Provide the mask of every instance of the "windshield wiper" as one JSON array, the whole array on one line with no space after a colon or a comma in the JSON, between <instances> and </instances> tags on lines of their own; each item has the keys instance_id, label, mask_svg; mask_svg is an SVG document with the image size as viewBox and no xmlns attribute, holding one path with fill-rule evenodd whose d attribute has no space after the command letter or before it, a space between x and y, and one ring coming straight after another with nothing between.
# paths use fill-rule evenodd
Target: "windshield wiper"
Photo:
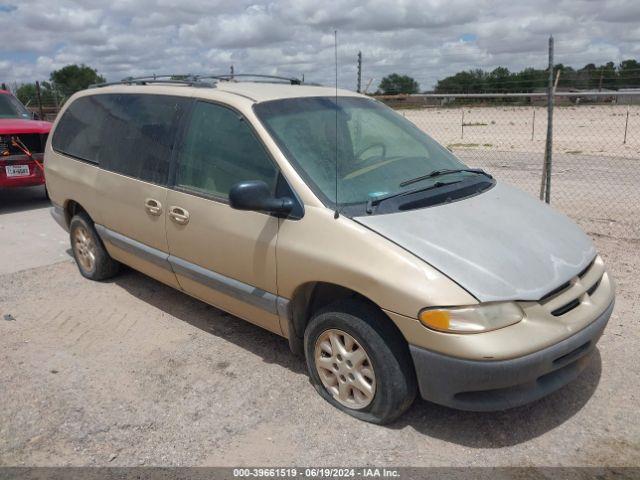
<instances>
[{"instance_id":1,"label":"windshield wiper","mask_svg":"<svg viewBox=\"0 0 640 480\"><path fill-rule=\"evenodd\" d=\"M462 172L474 173L486 176L490 178L494 178L490 174L481 169L443 169L439 170L435 170L425 175L423 175L401 182L398 186L403 187L427 179L450 174Z\"/></svg>"},{"instance_id":2,"label":"windshield wiper","mask_svg":"<svg viewBox=\"0 0 640 480\"><path fill-rule=\"evenodd\" d=\"M458 183L461 181L454 181L452 182L437 182L431 185L427 186L404 191L399 191L397 192L368 199L366 205L365 209L367 214L373 213L373 207L389 199L412 194L437 188Z\"/></svg>"}]
</instances>

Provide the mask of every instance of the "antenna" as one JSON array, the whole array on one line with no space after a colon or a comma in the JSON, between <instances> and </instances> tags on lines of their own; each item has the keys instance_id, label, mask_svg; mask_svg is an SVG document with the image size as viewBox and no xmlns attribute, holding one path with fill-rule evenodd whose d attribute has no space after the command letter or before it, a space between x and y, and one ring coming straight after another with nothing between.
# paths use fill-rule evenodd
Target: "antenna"
<instances>
[{"instance_id":1,"label":"antenna","mask_svg":"<svg viewBox=\"0 0 640 480\"><path fill-rule=\"evenodd\" d=\"M339 217L338 186L338 53L337 30L334 30L334 49L335 71L335 176L335 199L336 207L334 215L335 220Z\"/></svg>"},{"instance_id":2,"label":"antenna","mask_svg":"<svg viewBox=\"0 0 640 480\"><path fill-rule=\"evenodd\" d=\"M362 67L362 55L361 51L359 51L357 57L357 87L356 91L361 94Z\"/></svg>"}]
</instances>

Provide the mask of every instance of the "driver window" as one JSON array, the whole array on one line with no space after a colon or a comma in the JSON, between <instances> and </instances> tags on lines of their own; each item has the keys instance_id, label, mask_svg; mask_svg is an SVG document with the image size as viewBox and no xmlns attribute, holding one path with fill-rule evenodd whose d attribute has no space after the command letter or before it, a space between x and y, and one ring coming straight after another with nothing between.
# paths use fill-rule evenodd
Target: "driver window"
<instances>
[{"instance_id":1,"label":"driver window","mask_svg":"<svg viewBox=\"0 0 640 480\"><path fill-rule=\"evenodd\" d=\"M238 182L250 180L263 180L274 192L278 171L272 161L244 118L232 110L215 104L204 102L197 102L194 107L186 134L178 152L178 167L176 177L176 186L226 199L232 186Z\"/></svg>"}]
</instances>

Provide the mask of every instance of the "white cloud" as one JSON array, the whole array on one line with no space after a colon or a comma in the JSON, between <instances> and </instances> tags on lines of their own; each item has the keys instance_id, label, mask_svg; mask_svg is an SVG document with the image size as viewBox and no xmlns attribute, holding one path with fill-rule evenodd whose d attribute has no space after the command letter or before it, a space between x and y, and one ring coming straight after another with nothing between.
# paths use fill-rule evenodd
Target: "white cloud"
<instances>
[{"instance_id":1,"label":"white cloud","mask_svg":"<svg viewBox=\"0 0 640 480\"><path fill-rule=\"evenodd\" d=\"M503 0L345 0L338 2L319 2L315 0L184 0L178 3L170 0L113 0L107 4L100 0L6 0L0 11L0 22L21 35L5 35L0 43L0 80L5 82L45 80L52 70L70 63L84 63L95 68L110 81L131 75L182 72L227 72L231 64L237 72L255 72L299 76L303 74L307 80L331 84L333 77L333 29L339 29L340 85L354 89L356 52L361 49L364 58L363 81L374 78L374 87L384 75L396 71L414 76L424 88L431 88L437 79L462 69L481 68L490 69L500 65L516 70L530 65L540 67L545 66L548 34L555 34L557 60L567 65L579 66L640 56L640 2L632 0L543 0L528 3Z\"/></svg>"}]
</instances>

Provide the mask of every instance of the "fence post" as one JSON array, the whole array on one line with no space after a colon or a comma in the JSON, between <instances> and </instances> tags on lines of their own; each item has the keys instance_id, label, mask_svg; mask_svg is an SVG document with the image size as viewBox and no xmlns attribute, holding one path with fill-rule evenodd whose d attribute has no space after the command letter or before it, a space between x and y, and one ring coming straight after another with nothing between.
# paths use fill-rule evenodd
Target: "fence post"
<instances>
[{"instance_id":1,"label":"fence post","mask_svg":"<svg viewBox=\"0 0 640 480\"><path fill-rule=\"evenodd\" d=\"M549 36L549 69L547 99L547 111L548 115L547 126L547 132L543 173L541 181L540 197L541 201L544 198L545 203L550 203L551 176L552 166L553 127L554 90L554 76L553 74L554 62L553 58L554 54L554 41L553 36Z\"/></svg>"},{"instance_id":2,"label":"fence post","mask_svg":"<svg viewBox=\"0 0 640 480\"><path fill-rule=\"evenodd\" d=\"M623 144L626 144L627 134L628 127L629 111L629 106L627 105L626 117L624 133L624 137Z\"/></svg>"},{"instance_id":3,"label":"fence post","mask_svg":"<svg viewBox=\"0 0 640 480\"><path fill-rule=\"evenodd\" d=\"M461 124L461 141L464 137L464 105L462 109Z\"/></svg>"},{"instance_id":4,"label":"fence post","mask_svg":"<svg viewBox=\"0 0 640 480\"><path fill-rule=\"evenodd\" d=\"M39 81L35 82L36 89L37 99L40 117L40 120L45 120L44 115L41 96L41 91Z\"/></svg>"},{"instance_id":5,"label":"fence post","mask_svg":"<svg viewBox=\"0 0 640 480\"><path fill-rule=\"evenodd\" d=\"M536 117L535 105L533 108L532 128L531 141L535 140L534 139L535 129L535 115Z\"/></svg>"}]
</instances>

